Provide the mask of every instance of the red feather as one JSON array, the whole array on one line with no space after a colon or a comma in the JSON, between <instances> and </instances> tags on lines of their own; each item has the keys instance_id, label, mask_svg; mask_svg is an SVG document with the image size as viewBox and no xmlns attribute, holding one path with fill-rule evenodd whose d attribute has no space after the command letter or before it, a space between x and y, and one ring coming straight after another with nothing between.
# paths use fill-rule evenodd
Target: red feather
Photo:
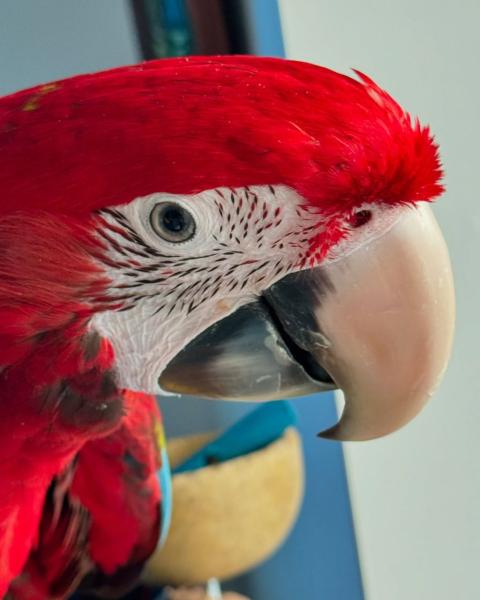
<instances>
[{"instance_id":1,"label":"red feather","mask_svg":"<svg viewBox=\"0 0 480 600\"><path fill-rule=\"evenodd\" d=\"M136 581L144 563L153 552L158 542L160 523L160 493L157 472L161 465L157 434L161 422L155 399L150 396L128 392L125 395L125 414L121 427L109 436L88 442L77 457L53 483L47 495L39 530L39 538L23 572L14 582L9 590L10 597L20 600L49 600L66 598L79 586L85 589L120 592L125 591Z\"/></svg>"},{"instance_id":2,"label":"red feather","mask_svg":"<svg viewBox=\"0 0 480 600\"><path fill-rule=\"evenodd\" d=\"M29 207L88 215L100 207L128 202L133 198L155 192L192 193L221 186L233 187L257 184L289 184L314 204L332 213L367 201L408 202L431 199L443 191L439 181L441 173L436 146L427 129L412 121L390 96L362 74L360 82L315 65L278 59L230 56L213 58L198 57L162 60L74 78L20 92L0 100L0 184L3 212Z\"/></svg>"},{"instance_id":3,"label":"red feather","mask_svg":"<svg viewBox=\"0 0 480 600\"><path fill-rule=\"evenodd\" d=\"M12 578L18 575L36 542L45 494L53 478L65 468L88 440L108 434L119 426L123 411L123 400L113 381L110 369L113 357L110 345L102 340L97 346L95 356L91 356L88 341L74 345L71 341L76 339L76 332L67 327L61 333L54 331L43 335L21 361L4 368L0 375L0 478L2 493L0 504L0 598L4 593Z\"/></svg>"},{"instance_id":4,"label":"red feather","mask_svg":"<svg viewBox=\"0 0 480 600\"><path fill-rule=\"evenodd\" d=\"M11 579L19 573L35 543L45 494L53 478L67 466L86 441L108 433L118 427L122 418L123 400L112 379L113 353L110 343L87 331L88 319L94 313L93 300L102 294L107 281L89 255L98 251L98 244L91 239L85 228L72 219L33 211L28 213L20 211L0 219L0 414L0 479L2 490L0 505L0 597L4 593Z\"/></svg>"}]
</instances>

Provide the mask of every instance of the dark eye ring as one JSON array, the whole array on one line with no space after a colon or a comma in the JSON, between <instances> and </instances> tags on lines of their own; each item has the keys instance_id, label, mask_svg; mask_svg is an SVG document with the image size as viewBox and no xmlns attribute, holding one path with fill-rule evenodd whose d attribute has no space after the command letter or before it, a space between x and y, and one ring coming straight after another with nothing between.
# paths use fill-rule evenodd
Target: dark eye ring
<instances>
[{"instance_id":1,"label":"dark eye ring","mask_svg":"<svg viewBox=\"0 0 480 600\"><path fill-rule=\"evenodd\" d=\"M196 227L195 222L191 214L184 207L172 202L163 202L155 205L150 214L150 223L155 233L168 242L176 243L180 243L188 241L195 235Z\"/></svg>"}]
</instances>

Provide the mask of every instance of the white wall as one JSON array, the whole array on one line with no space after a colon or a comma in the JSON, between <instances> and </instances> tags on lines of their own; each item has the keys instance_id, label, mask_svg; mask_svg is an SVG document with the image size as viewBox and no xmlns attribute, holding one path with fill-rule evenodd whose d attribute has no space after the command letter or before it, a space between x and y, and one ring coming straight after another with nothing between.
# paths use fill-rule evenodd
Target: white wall
<instances>
[{"instance_id":1,"label":"white wall","mask_svg":"<svg viewBox=\"0 0 480 600\"><path fill-rule=\"evenodd\" d=\"M456 277L458 312L457 332L453 358L444 383L435 398L415 422L402 431L384 440L365 444L346 446L347 465L366 596L370 600L473 600L480 598L480 367L479 352L480 268L480 201L478 189L480 150L480 1L470 0L280 0L287 55L292 58L305 59L345 72L353 66L371 75L409 110L431 125L440 143L446 172L447 192L435 209L450 248Z\"/></svg>"}]
</instances>

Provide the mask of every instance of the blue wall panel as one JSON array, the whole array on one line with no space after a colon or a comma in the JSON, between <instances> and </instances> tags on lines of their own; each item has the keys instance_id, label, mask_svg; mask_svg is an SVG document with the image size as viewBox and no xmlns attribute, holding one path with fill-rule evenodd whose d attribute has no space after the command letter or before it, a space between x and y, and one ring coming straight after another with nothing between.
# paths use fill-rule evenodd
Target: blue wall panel
<instances>
[{"instance_id":1,"label":"blue wall panel","mask_svg":"<svg viewBox=\"0 0 480 600\"><path fill-rule=\"evenodd\" d=\"M248 21L248 32L251 46L256 54L266 56L278 56L283 57L285 53L281 27L280 16L278 8L277 0L246 0L244 4L246 9L246 14Z\"/></svg>"},{"instance_id":2,"label":"blue wall panel","mask_svg":"<svg viewBox=\"0 0 480 600\"><path fill-rule=\"evenodd\" d=\"M298 399L293 402L299 413L299 426L304 446L306 474L305 500L296 525L286 543L270 560L242 579L242 588L255 599L270 600L363 600L363 593L341 444L319 439L316 434L333 423L337 418L333 393Z\"/></svg>"}]
</instances>

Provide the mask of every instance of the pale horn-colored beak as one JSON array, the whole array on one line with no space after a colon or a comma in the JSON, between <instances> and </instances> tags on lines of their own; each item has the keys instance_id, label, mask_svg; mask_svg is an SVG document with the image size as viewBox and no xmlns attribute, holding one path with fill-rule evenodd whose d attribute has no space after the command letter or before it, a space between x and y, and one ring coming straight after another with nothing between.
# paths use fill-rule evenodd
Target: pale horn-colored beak
<instances>
[{"instance_id":1,"label":"pale horn-colored beak","mask_svg":"<svg viewBox=\"0 0 480 600\"><path fill-rule=\"evenodd\" d=\"M447 248L434 216L428 205L423 204L415 209L407 210L385 234L365 244L350 254L321 268L321 278L327 282L328 292L323 282L318 300L311 303L317 307L313 316L326 341L315 351L309 350L328 372L345 395L345 407L339 423L320 435L335 440L367 440L389 434L409 422L433 395L446 368L451 349L454 327L454 293L452 273Z\"/></svg>"}]
</instances>

